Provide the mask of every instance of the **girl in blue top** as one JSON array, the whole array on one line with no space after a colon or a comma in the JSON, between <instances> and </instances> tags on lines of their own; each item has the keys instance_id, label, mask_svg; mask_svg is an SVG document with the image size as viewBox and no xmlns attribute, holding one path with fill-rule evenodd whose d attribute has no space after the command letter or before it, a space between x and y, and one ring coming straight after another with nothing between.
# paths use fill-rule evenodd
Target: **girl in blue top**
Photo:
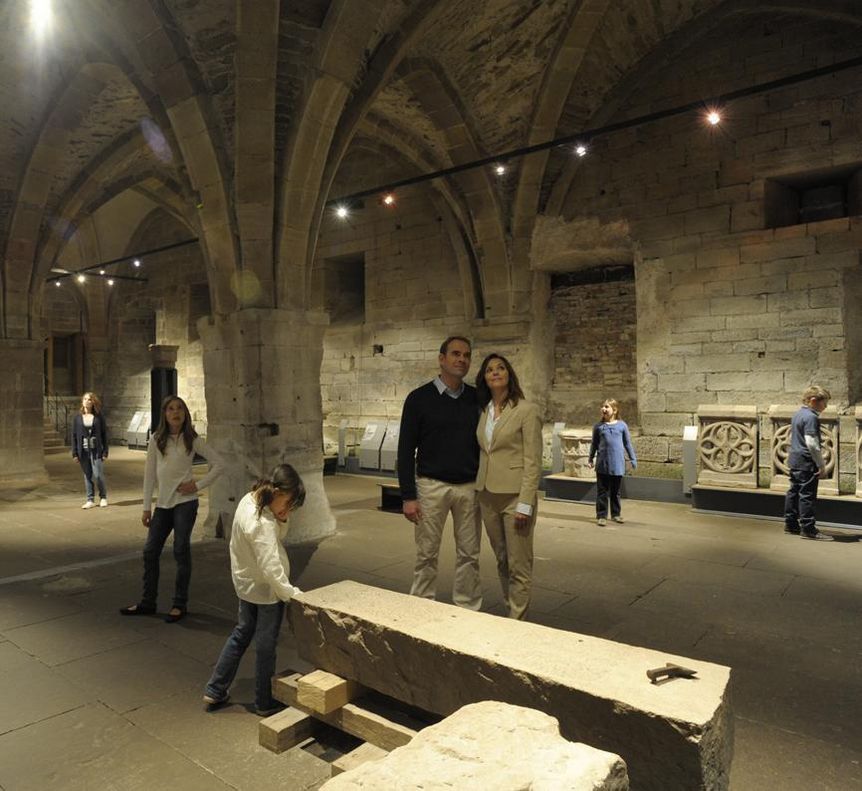
<instances>
[{"instance_id":1,"label":"girl in blue top","mask_svg":"<svg viewBox=\"0 0 862 791\"><path fill-rule=\"evenodd\" d=\"M616 522L624 523L621 513L620 489L622 478L625 472L625 455L629 457L633 470L638 465L628 428L624 421L620 420L618 402L613 399L607 399L602 403L601 410L602 420L594 426L589 456L589 468L593 468L594 458L598 456L595 467L597 476L597 492L596 503L597 523L600 527L606 525L609 499L612 519Z\"/></svg>"}]
</instances>

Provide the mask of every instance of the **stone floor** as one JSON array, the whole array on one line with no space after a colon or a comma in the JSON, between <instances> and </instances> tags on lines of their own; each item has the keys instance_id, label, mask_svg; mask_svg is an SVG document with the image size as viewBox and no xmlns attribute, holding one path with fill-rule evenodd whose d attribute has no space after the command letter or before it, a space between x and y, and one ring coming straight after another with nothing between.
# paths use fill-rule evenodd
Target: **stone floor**
<instances>
[{"instance_id":1,"label":"stone floor","mask_svg":"<svg viewBox=\"0 0 862 791\"><path fill-rule=\"evenodd\" d=\"M171 626L156 618L120 618L117 607L136 601L140 577L142 453L117 448L107 463L110 508L81 511L82 488L77 465L67 456L48 457L51 483L38 491L0 491L0 786L4 791L100 789L315 789L329 776L329 766L310 747L275 756L257 746L257 717L250 712L252 666L247 659L233 691L234 704L214 714L202 712L201 691L234 618L235 603L224 542L196 542L190 617ZM862 789L862 573L862 544L818 544L784 536L775 522L692 514L685 506L626 501L626 525L596 528L589 506L543 501L537 530L533 621L731 666L736 723L732 791L779 788L783 791ZM338 476L326 480L339 532L318 549L298 584L307 589L346 578L407 592L412 568L412 530L400 516L376 511L377 489L370 478ZM499 613L500 601L488 546L482 556L487 610ZM453 548L449 537L442 551L440 591L451 586ZM286 629L278 657L280 666L301 666ZM174 575L169 549L163 562L163 591Z\"/></svg>"}]
</instances>

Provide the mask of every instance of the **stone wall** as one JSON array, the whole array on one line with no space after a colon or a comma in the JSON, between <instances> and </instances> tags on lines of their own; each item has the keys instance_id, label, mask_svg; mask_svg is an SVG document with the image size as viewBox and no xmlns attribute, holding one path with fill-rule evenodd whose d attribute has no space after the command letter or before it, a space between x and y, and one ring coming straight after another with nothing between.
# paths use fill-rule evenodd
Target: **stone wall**
<instances>
[{"instance_id":1,"label":"stone wall","mask_svg":"<svg viewBox=\"0 0 862 791\"><path fill-rule=\"evenodd\" d=\"M150 373L151 365L148 345L155 342L155 314L149 299L141 295L134 296L131 289L139 286L125 286L123 291L115 292L110 311L110 333L109 340L110 376L102 385L102 397L112 442L124 441L124 434L134 413L141 410L150 410Z\"/></svg>"},{"instance_id":2,"label":"stone wall","mask_svg":"<svg viewBox=\"0 0 862 791\"><path fill-rule=\"evenodd\" d=\"M601 400L614 397L620 404L621 416L631 425L637 425L636 316L635 285L633 279L614 282L601 282L554 288L550 306L555 324L554 353L554 377L550 392L549 412L558 420L565 420L569 426L590 426L598 420Z\"/></svg>"},{"instance_id":3,"label":"stone wall","mask_svg":"<svg viewBox=\"0 0 862 791\"><path fill-rule=\"evenodd\" d=\"M317 249L314 285L315 304L330 308L333 321L326 332L321 377L325 444L330 448L337 443L337 430L341 419L348 418L350 426L361 430L369 420L399 419L404 399L411 390L436 375L439 345L449 334L471 334L472 322L465 320L465 299L457 261L441 217L427 193L415 190L400 197L396 210L371 200L342 220L329 213L324 221ZM350 301L337 277L339 263L349 261L351 265L364 267L363 308L350 310Z\"/></svg>"},{"instance_id":4,"label":"stone wall","mask_svg":"<svg viewBox=\"0 0 862 791\"><path fill-rule=\"evenodd\" d=\"M564 212L572 223L627 223L636 248L638 404L646 475L662 464L675 468L680 459L680 434L699 404L756 404L763 413L773 403L797 403L805 386L817 381L830 389L841 412L862 398L858 374L860 249L862 245L862 219L853 217L767 228L766 196L771 179L816 179L862 163L860 86L857 73L850 71L732 103L720 128L711 129L691 115L596 139L566 198ZM675 66L640 92L634 115L732 89L788 71L813 66L817 50L832 51L836 60L849 56L848 41L813 23L786 28L781 36L767 37L741 23L681 54Z\"/></svg>"},{"instance_id":5,"label":"stone wall","mask_svg":"<svg viewBox=\"0 0 862 791\"><path fill-rule=\"evenodd\" d=\"M207 434L207 419L201 342L198 334L197 321L210 313L209 294L202 257L198 247L193 245L157 255L144 261L144 273L148 281L140 285L118 280L109 310L109 330L110 380L104 383L106 412L111 420L112 432L119 439L135 411L150 410L150 372L152 365L148 345L155 343L179 346L177 358L178 394L188 403L197 432Z\"/></svg>"}]
</instances>

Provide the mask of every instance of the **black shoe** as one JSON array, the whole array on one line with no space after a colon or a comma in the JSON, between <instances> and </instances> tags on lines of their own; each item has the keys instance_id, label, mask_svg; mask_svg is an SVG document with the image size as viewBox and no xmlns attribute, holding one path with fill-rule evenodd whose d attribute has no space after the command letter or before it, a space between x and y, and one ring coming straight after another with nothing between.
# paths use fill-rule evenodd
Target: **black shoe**
<instances>
[{"instance_id":1,"label":"black shoe","mask_svg":"<svg viewBox=\"0 0 862 791\"><path fill-rule=\"evenodd\" d=\"M278 702L274 702L270 705L263 707L255 706L255 713L259 716L264 718L272 716L282 711L287 707L283 704Z\"/></svg>"},{"instance_id":2,"label":"black shoe","mask_svg":"<svg viewBox=\"0 0 862 791\"><path fill-rule=\"evenodd\" d=\"M147 605L138 604L132 605L118 609L120 614L126 616L136 616L151 615L155 613L155 607L145 606Z\"/></svg>"},{"instance_id":3,"label":"black shoe","mask_svg":"<svg viewBox=\"0 0 862 791\"><path fill-rule=\"evenodd\" d=\"M182 607L177 607L175 605L164 619L165 623L173 623L177 622L183 618L187 613L186 608Z\"/></svg>"},{"instance_id":4,"label":"black shoe","mask_svg":"<svg viewBox=\"0 0 862 791\"><path fill-rule=\"evenodd\" d=\"M787 527L784 528L784 533L789 535L793 535L797 536L801 534L801 530L797 528L798 529L794 529Z\"/></svg>"},{"instance_id":5,"label":"black shoe","mask_svg":"<svg viewBox=\"0 0 862 791\"><path fill-rule=\"evenodd\" d=\"M213 712L223 707L228 704L230 697L228 693L223 699L218 699L206 694L202 697L205 704L205 712Z\"/></svg>"},{"instance_id":6,"label":"black shoe","mask_svg":"<svg viewBox=\"0 0 862 791\"><path fill-rule=\"evenodd\" d=\"M834 541L833 536L825 534L819 531L809 532L805 532L803 531L800 536L804 539L819 541Z\"/></svg>"}]
</instances>

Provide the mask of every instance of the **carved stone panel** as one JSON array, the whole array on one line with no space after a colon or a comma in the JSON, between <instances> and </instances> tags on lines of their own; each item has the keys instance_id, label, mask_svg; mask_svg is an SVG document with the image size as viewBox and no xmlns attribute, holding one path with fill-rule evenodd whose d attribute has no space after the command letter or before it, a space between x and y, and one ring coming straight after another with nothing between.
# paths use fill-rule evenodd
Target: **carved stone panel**
<instances>
[{"instance_id":1,"label":"carved stone panel","mask_svg":"<svg viewBox=\"0 0 862 791\"><path fill-rule=\"evenodd\" d=\"M798 407L773 405L768 410L772 431L770 458L772 476L770 486L771 490L786 491L789 486L789 472L788 459L790 447L790 426L793 415L798 411ZM820 480L818 490L820 494L839 495L839 424L837 411L833 408L828 408L820 415L821 435L821 449L826 465L827 477Z\"/></svg>"},{"instance_id":2,"label":"carved stone panel","mask_svg":"<svg viewBox=\"0 0 862 791\"><path fill-rule=\"evenodd\" d=\"M697 484L704 485L749 488L757 488L758 431L756 406L700 405L697 411L699 428L697 449L698 469Z\"/></svg>"},{"instance_id":3,"label":"carved stone panel","mask_svg":"<svg viewBox=\"0 0 862 791\"><path fill-rule=\"evenodd\" d=\"M589 452L592 436L592 429L563 429L559 435L561 440L564 465L564 474L571 477L588 479L596 477L594 473L588 466Z\"/></svg>"}]
</instances>

